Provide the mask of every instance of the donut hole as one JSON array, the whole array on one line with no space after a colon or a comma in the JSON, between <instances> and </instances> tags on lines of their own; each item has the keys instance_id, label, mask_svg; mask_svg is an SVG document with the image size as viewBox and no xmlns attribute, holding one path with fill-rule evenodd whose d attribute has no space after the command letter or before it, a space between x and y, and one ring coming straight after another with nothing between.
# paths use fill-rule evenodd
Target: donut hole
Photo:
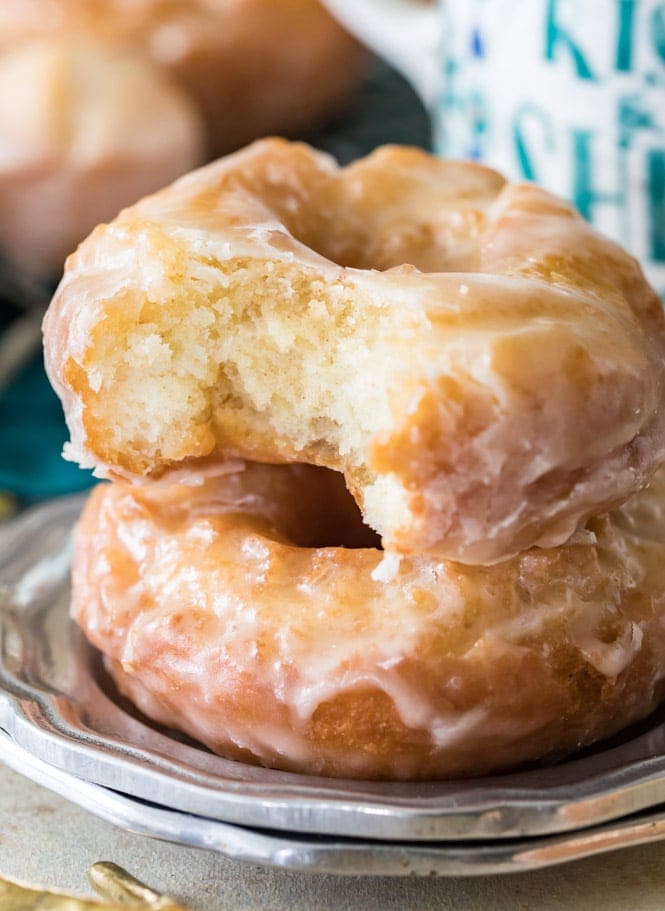
<instances>
[{"instance_id":1,"label":"donut hole","mask_svg":"<svg viewBox=\"0 0 665 911\"><path fill-rule=\"evenodd\" d=\"M339 266L358 270L387 272L395 269L427 273L482 271L477 236L478 212L471 212L460 216L454 225L450 219L424 216L406 221L395 216L386 218L384 223L361 219L348 223L343 232L328 225L323 231L320 223L304 225L290 220L288 212L278 212L277 215L295 239L311 250Z\"/></svg>"},{"instance_id":2,"label":"donut hole","mask_svg":"<svg viewBox=\"0 0 665 911\"><path fill-rule=\"evenodd\" d=\"M384 148L341 171L335 168L328 171L297 147L291 147L287 163L280 161L282 149L276 145L266 161L258 161L252 174L243 173L241 183L276 221L294 238L308 248L340 266L363 270L385 271L406 266L425 272L476 272L481 268L479 237L486 225L485 209L503 185L503 178L491 171L473 172L463 163L448 163L445 178L437 160L424 161L420 152L402 149L396 158L392 149Z\"/></svg>"},{"instance_id":3,"label":"donut hole","mask_svg":"<svg viewBox=\"0 0 665 911\"><path fill-rule=\"evenodd\" d=\"M333 470L305 465L299 465L280 470L288 470L295 481L294 488L298 493L290 498L288 514L284 518L282 531L292 544L299 547L310 548L341 547L355 549L373 549L382 550L381 537L364 522L362 514L355 500L347 488L343 474Z\"/></svg>"}]
</instances>

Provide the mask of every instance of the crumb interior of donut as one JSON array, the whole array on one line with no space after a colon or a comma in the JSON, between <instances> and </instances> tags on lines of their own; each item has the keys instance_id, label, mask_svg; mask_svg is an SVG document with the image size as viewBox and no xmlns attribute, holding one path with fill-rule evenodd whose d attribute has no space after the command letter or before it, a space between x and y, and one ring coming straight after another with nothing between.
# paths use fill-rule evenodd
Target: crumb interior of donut
<instances>
[{"instance_id":1,"label":"crumb interior of donut","mask_svg":"<svg viewBox=\"0 0 665 911\"><path fill-rule=\"evenodd\" d=\"M144 459L172 462L217 451L230 456L237 454L225 447L225 440L246 440L245 453L261 461L273 461L276 445L288 446L279 454L282 459L343 467L355 494L366 499L363 509L367 521L379 530L404 518L405 494L400 486L383 477L378 481L360 467L367 461L367 442L391 424L390 377L409 356L399 351L399 308L368 301L359 303L357 289L315 278L290 265L268 261L190 262L186 281L175 275L151 282L137 321L134 301L109 308L96 339L97 389L88 411L89 433L96 420L111 433L103 442L110 454L134 472ZM104 388L113 388L113 396L104 396Z\"/></svg>"}]
</instances>

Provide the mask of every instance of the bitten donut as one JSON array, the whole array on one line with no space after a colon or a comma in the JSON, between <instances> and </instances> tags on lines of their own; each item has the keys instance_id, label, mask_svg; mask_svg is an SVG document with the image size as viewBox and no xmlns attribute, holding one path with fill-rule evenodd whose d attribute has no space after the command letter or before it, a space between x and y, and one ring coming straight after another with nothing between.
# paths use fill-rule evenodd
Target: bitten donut
<instances>
[{"instance_id":1,"label":"bitten donut","mask_svg":"<svg viewBox=\"0 0 665 911\"><path fill-rule=\"evenodd\" d=\"M665 362L665 323L661 304L631 257L597 233L566 204L533 185L508 185L497 173L477 165L441 161L417 150L386 148L344 169L305 146L270 139L192 174L98 228L71 259L45 322L46 360L51 380L63 400L72 438L68 456L109 476L156 479L168 472L236 457L267 463L304 462L342 471L367 523L379 533L387 550L483 565L507 558L533 545L548 547L563 543L591 516L611 508L645 485L665 457L665 413L662 406Z\"/></svg>"},{"instance_id":2,"label":"bitten donut","mask_svg":"<svg viewBox=\"0 0 665 911\"><path fill-rule=\"evenodd\" d=\"M94 41L152 63L194 102L205 120L210 152L216 154L233 150L251 140L274 132L284 134L311 130L336 111L358 81L364 57L359 47L316 0L2 0L0 7L0 47L16 48L23 40L68 34L73 40Z\"/></svg>"},{"instance_id":3,"label":"bitten donut","mask_svg":"<svg viewBox=\"0 0 665 911\"><path fill-rule=\"evenodd\" d=\"M543 757L561 756L645 716L663 696L665 672L665 471L611 515L590 520L568 543L555 549L535 549L493 567L469 567L425 557L397 557L377 550L339 476L322 468L249 465L195 487L100 485L92 495L79 525L73 579L73 614L91 641L107 656L109 670L121 688L148 716L190 734L224 756L288 770L334 776L398 779L464 776L495 772Z\"/></svg>"},{"instance_id":4,"label":"bitten donut","mask_svg":"<svg viewBox=\"0 0 665 911\"><path fill-rule=\"evenodd\" d=\"M47 277L60 274L67 254L100 222L114 217L121 208L170 181L204 161L205 138L202 117L184 93L151 64L83 42L56 38L23 44L0 54L0 250L29 273Z\"/></svg>"}]
</instances>

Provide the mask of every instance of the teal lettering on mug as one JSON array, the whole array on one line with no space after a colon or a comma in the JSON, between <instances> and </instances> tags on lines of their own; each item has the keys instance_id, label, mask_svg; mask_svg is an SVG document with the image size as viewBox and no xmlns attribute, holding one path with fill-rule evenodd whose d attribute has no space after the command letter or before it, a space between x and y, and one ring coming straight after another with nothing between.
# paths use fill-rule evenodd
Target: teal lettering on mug
<instances>
[{"instance_id":1,"label":"teal lettering on mug","mask_svg":"<svg viewBox=\"0 0 665 911\"><path fill-rule=\"evenodd\" d=\"M656 53L664 63L665 61L665 4L661 4L654 9L651 15L650 31L653 47Z\"/></svg>"},{"instance_id":2,"label":"teal lettering on mug","mask_svg":"<svg viewBox=\"0 0 665 911\"><path fill-rule=\"evenodd\" d=\"M566 49L571 55L577 75L582 79L597 80L589 66L584 55L568 30L561 26L557 19L559 0L548 0L545 39L545 59L554 63L557 53L557 49L559 45Z\"/></svg>"},{"instance_id":3,"label":"teal lettering on mug","mask_svg":"<svg viewBox=\"0 0 665 911\"><path fill-rule=\"evenodd\" d=\"M582 215L589 220L593 220L593 207L599 203L622 205L624 200L623 192L611 193L604 193L596 190L593 181L593 169L592 148L593 132L586 130L572 130L573 153L574 159L572 199Z\"/></svg>"},{"instance_id":4,"label":"teal lettering on mug","mask_svg":"<svg viewBox=\"0 0 665 911\"><path fill-rule=\"evenodd\" d=\"M653 150L648 153L649 197L649 223L650 231L649 238L651 259L657 262L665 262L665 150Z\"/></svg>"},{"instance_id":5,"label":"teal lettering on mug","mask_svg":"<svg viewBox=\"0 0 665 911\"><path fill-rule=\"evenodd\" d=\"M513 123L513 135L518 164L522 175L526 180L538 181L537 171L534 162L533 150L530 148L527 135L527 130L529 123L536 123L540 128L543 137L545 150L550 151L554 148L554 140L551 121L544 111L534 105L526 104L517 111Z\"/></svg>"},{"instance_id":6,"label":"teal lettering on mug","mask_svg":"<svg viewBox=\"0 0 665 911\"><path fill-rule=\"evenodd\" d=\"M632 71L633 51L633 41L635 21L635 13L637 4L636 0L618 0L619 4L618 16L619 14L615 65L618 72L628 72Z\"/></svg>"}]
</instances>

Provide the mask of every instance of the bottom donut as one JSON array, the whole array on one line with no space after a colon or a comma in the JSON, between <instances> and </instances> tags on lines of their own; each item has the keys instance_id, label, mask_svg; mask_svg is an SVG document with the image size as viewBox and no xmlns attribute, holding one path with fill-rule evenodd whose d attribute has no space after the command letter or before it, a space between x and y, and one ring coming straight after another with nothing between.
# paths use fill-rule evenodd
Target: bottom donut
<instances>
[{"instance_id":1,"label":"bottom donut","mask_svg":"<svg viewBox=\"0 0 665 911\"><path fill-rule=\"evenodd\" d=\"M77 529L71 612L91 642L101 651L118 686L148 717L191 735L219 754L284 770L349 778L414 779L473 776L512 769L530 760L563 756L648 715L665 692L665 470L661 470L650 486L608 516L593 519L566 544L555 549L532 549L504 563L485 568L383 553L337 474L308 466L235 465L233 471L195 486L163 488L105 484L94 489Z\"/></svg>"}]
</instances>

